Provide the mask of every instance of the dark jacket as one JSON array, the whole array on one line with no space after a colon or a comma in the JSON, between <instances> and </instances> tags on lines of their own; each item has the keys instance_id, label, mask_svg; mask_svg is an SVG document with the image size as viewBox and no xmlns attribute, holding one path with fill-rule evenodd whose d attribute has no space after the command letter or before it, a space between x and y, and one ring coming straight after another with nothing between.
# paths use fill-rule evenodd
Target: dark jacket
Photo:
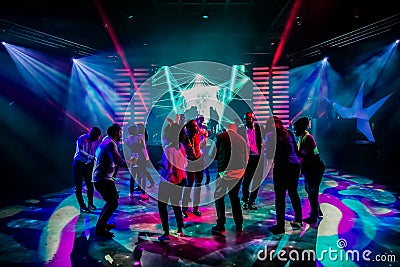
<instances>
[{"instance_id":1,"label":"dark jacket","mask_svg":"<svg viewBox=\"0 0 400 267\"><path fill-rule=\"evenodd\" d=\"M255 123L254 126L256 137L256 142L258 150L260 157L262 154L262 140L263 142L262 133L259 124ZM246 141L247 142L246 126L240 126L237 131Z\"/></svg>"},{"instance_id":2,"label":"dark jacket","mask_svg":"<svg viewBox=\"0 0 400 267\"><path fill-rule=\"evenodd\" d=\"M218 172L220 172L232 170L243 169L246 167L248 154L247 149L247 145L244 139L239 135L235 132L229 130L218 135L217 134L216 147L216 158L218 161Z\"/></svg>"}]
</instances>

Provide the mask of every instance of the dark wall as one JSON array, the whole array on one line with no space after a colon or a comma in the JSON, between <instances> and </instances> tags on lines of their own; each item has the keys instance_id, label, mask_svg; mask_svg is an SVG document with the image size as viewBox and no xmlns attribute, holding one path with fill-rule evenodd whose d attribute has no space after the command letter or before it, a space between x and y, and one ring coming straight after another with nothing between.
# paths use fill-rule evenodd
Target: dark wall
<instances>
[{"instance_id":1,"label":"dark wall","mask_svg":"<svg viewBox=\"0 0 400 267\"><path fill-rule=\"evenodd\" d=\"M39 97L25 85L24 81L8 56L0 53L0 61L2 65L0 72L0 151L1 173L4 185L0 187L0 204L19 199L29 199L47 193L63 190L72 186L71 167L76 138L84 131L81 127L77 127L57 106Z\"/></svg>"}]
</instances>

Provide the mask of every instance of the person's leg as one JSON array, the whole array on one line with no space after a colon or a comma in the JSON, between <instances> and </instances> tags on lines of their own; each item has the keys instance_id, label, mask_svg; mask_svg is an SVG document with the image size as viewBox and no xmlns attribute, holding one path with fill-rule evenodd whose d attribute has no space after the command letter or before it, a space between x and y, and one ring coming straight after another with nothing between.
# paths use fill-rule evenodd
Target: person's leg
<instances>
[{"instance_id":1,"label":"person's leg","mask_svg":"<svg viewBox=\"0 0 400 267\"><path fill-rule=\"evenodd\" d=\"M146 172L145 163L143 162L138 162L138 183L141 189L141 192L142 196L140 196L144 199L147 199L148 197L145 190L146 186L146 180L147 182L146 176Z\"/></svg>"},{"instance_id":2,"label":"person's leg","mask_svg":"<svg viewBox=\"0 0 400 267\"><path fill-rule=\"evenodd\" d=\"M186 213L188 209L188 207L190 200L190 196L191 192L195 179L195 173L193 172L187 172L187 176L186 183L183 189L182 206L182 212L183 212L185 217L187 217Z\"/></svg>"},{"instance_id":3,"label":"person's leg","mask_svg":"<svg viewBox=\"0 0 400 267\"><path fill-rule=\"evenodd\" d=\"M312 223L317 221L318 215L322 213L319 206L318 196L319 198L319 189L325 167L324 163L318 158L308 164L305 169L304 167L304 171L305 189L308 194L308 198L310 203L310 216L304 220L307 223Z\"/></svg>"},{"instance_id":4,"label":"person's leg","mask_svg":"<svg viewBox=\"0 0 400 267\"><path fill-rule=\"evenodd\" d=\"M168 214L167 203L163 203L165 202L159 200L158 202L158 206L159 214L162 224L162 226L164 233L168 234L169 232Z\"/></svg>"},{"instance_id":5,"label":"person's leg","mask_svg":"<svg viewBox=\"0 0 400 267\"><path fill-rule=\"evenodd\" d=\"M193 209L194 209L193 213L197 216L201 216L201 214L199 210L200 199L202 182L203 180L203 169L202 169L195 172L195 184L193 200Z\"/></svg>"},{"instance_id":6,"label":"person's leg","mask_svg":"<svg viewBox=\"0 0 400 267\"><path fill-rule=\"evenodd\" d=\"M182 180L181 184L176 185L170 184L169 183L169 187L168 191L170 195L171 204L174 212L177 225L178 231L182 236L183 234L183 230L184 225L183 221L183 217L180 205L181 198L182 194L182 190L184 183Z\"/></svg>"},{"instance_id":7,"label":"person's leg","mask_svg":"<svg viewBox=\"0 0 400 267\"><path fill-rule=\"evenodd\" d=\"M81 211L86 211L87 207L84 201L82 194L82 186L84 173L83 169L84 167L84 163L77 161L74 160L72 166L73 177L75 189L75 195L79 205L81 209Z\"/></svg>"},{"instance_id":8,"label":"person's leg","mask_svg":"<svg viewBox=\"0 0 400 267\"><path fill-rule=\"evenodd\" d=\"M276 224L279 229L284 229L285 219L285 201L287 185L286 182L287 177L286 166L275 166L273 170L273 180L275 196L276 219L277 224Z\"/></svg>"},{"instance_id":9,"label":"person's leg","mask_svg":"<svg viewBox=\"0 0 400 267\"><path fill-rule=\"evenodd\" d=\"M242 201L245 203L249 204L250 198L249 200L250 194L250 185L252 182L253 177L257 166L258 160L259 157L255 156L249 156L248 162L246 168L243 179L242 186Z\"/></svg>"},{"instance_id":10,"label":"person's leg","mask_svg":"<svg viewBox=\"0 0 400 267\"><path fill-rule=\"evenodd\" d=\"M87 190L88 208L92 210L96 210L96 208L93 202L94 196L94 186L92 182L92 174L94 163L90 163L85 165L85 174L84 179Z\"/></svg>"},{"instance_id":11,"label":"person's leg","mask_svg":"<svg viewBox=\"0 0 400 267\"><path fill-rule=\"evenodd\" d=\"M111 217L118 206L118 193L114 182L113 181L109 181L105 180L107 181L96 182L95 185L96 190L98 191L106 203L105 204L98 219L96 226L96 231L101 234L105 229L106 225L108 221Z\"/></svg>"},{"instance_id":12,"label":"person's leg","mask_svg":"<svg viewBox=\"0 0 400 267\"><path fill-rule=\"evenodd\" d=\"M252 176L251 191L249 199L249 208L254 209L258 208L255 205L256 199L258 195L259 188L262 182L263 176L263 166L260 162L260 157L254 157L254 158L251 163L251 167L255 170Z\"/></svg>"},{"instance_id":13,"label":"person's leg","mask_svg":"<svg viewBox=\"0 0 400 267\"><path fill-rule=\"evenodd\" d=\"M134 182L138 180L137 176L137 167L133 167L131 166L130 170L131 174L130 179L130 197L133 197L135 189L135 184L139 185L138 184L137 182Z\"/></svg>"},{"instance_id":14,"label":"person's leg","mask_svg":"<svg viewBox=\"0 0 400 267\"><path fill-rule=\"evenodd\" d=\"M295 216L295 222L302 223L302 211L300 198L298 192L298 183L300 171L300 165L296 164L290 164L288 170L288 194L291 201Z\"/></svg>"},{"instance_id":15,"label":"person's leg","mask_svg":"<svg viewBox=\"0 0 400 267\"><path fill-rule=\"evenodd\" d=\"M209 167L207 167L205 168L206 180L205 185L208 185L210 182L210 176Z\"/></svg>"},{"instance_id":16,"label":"person's leg","mask_svg":"<svg viewBox=\"0 0 400 267\"><path fill-rule=\"evenodd\" d=\"M150 182L150 186L148 187L153 187L155 184L154 180L151 175L147 169L146 167L145 170L146 177L149 181Z\"/></svg>"},{"instance_id":17,"label":"person's leg","mask_svg":"<svg viewBox=\"0 0 400 267\"><path fill-rule=\"evenodd\" d=\"M216 210L217 220L217 228L222 229L224 229L225 221L226 223L225 206L225 199L226 189L223 178L218 177L216 180L216 185L214 193L215 206Z\"/></svg>"},{"instance_id":18,"label":"person's leg","mask_svg":"<svg viewBox=\"0 0 400 267\"><path fill-rule=\"evenodd\" d=\"M250 192L249 194L249 189L253 172L248 164L246 167L244 175L242 181L242 200L244 203L245 204L247 203L248 205L249 198Z\"/></svg>"},{"instance_id":19,"label":"person's leg","mask_svg":"<svg viewBox=\"0 0 400 267\"><path fill-rule=\"evenodd\" d=\"M231 180L228 188L229 192L229 196L231 204L233 217L236 227L236 231L241 233L242 229L243 223L243 218L241 206L240 204L239 193L241 182L241 180Z\"/></svg>"},{"instance_id":20,"label":"person's leg","mask_svg":"<svg viewBox=\"0 0 400 267\"><path fill-rule=\"evenodd\" d=\"M312 176L312 173L308 172L305 172L304 174L305 188L308 195L308 199L310 204L310 212L309 217L303 220L304 222L309 223L313 223L317 221L319 208L318 198L319 192L319 185L317 181L315 181L315 177Z\"/></svg>"},{"instance_id":21,"label":"person's leg","mask_svg":"<svg viewBox=\"0 0 400 267\"><path fill-rule=\"evenodd\" d=\"M169 190L168 186L168 182L164 181L161 181L159 185L158 192L158 207L160 219L162 223L162 227L164 231L164 234L169 234L168 211L167 206L168 205L169 197L170 192L167 190Z\"/></svg>"}]
</instances>

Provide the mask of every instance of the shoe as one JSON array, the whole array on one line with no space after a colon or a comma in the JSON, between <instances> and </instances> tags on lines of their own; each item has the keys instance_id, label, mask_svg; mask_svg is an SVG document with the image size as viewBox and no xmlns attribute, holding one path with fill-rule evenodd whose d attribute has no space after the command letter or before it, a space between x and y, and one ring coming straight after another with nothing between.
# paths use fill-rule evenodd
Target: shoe
<instances>
[{"instance_id":1,"label":"shoe","mask_svg":"<svg viewBox=\"0 0 400 267\"><path fill-rule=\"evenodd\" d=\"M94 204L89 204L88 207L89 210L91 210L95 211L97 208Z\"/></svg>"},{"instance_id":2,"label":"shoe","mask_svg":"<svg viewBox=\"0 0 400 267\"><path fill-rule=\"evenodd\" d=\"M268 227L268 229L272 234L276 235L285 233L285 230L284 226L281 226L276 225Z\"/></svg>"},{"instance_id":3,"label":"shoe","mask_svg":"<svg viewBox=\"0 0 400 267\"><path fill-rule=\"evenodd\" d=\"M255 203L252 203L248 205L248 209L251 210L257 210L258 208Z\"/></svg>"},{"instance_id":4,"label":"shoe","mask_svg":"<svg viewBox=\"0 0 400 267\"><path fill-rule=\"evenodd\" d=\"M177 231L177 235L180 237L184 237L185 236L182 229L181 229Z\"/></svg>"},{"instance_id":5,"label":"shoe","mask_svg":"<svg viewBox=\"0 0 400 267\"><path fill-rule=\"evenodd\" d=\"M303 223L302 222L292 221L290 223L293 229L294 228L301 229L303 227Z\"/></svg>"},{"instance_id":6,"label":"shoe","mask_svg":"<svg viewBox=\"0 0 400 267\"><path fill-rule=\"evenodd\" d=\"M188 218L189 217L187 211L183 210L185 211L182 211L182 214L183 218Z\"/></svg>"},{"instance_id":7,"label":"shoe","mask_svg":"<svg viewBox=\"0 0 400 267\"><path fill-rule=\"evenodd\" d=\"M105 228L107 231L111 231L110 230L115 228L116 226L116 224L114 223L110 223L112 224L107 223L105 226Z\"/></svg>"},{"instance_id":8,"label":"shoe","mask_svg":"<svg viewBox=\"0 0 400 267\"><path fill-rule=\"evenodd\" d=\"M159 239L158 240L161 242L162 242L166 241L171 240L170 235L165 233L161 236L157 238Z\"/></svg>"},{"instance_id":9,"label":"shoe","mask_svg":"<svg viewBox=\"0 0 400 267\"><path fill-rule=\"evenodd\" d=\"M211 234L212 232L212 235L220 236L224 236L225 228L226 227L213 226L212 229Z\"/></svg>"},{"instance_id":10,"label":"shoe","mask_svg":"<svg viewBox=\"0 0 400 267\"><path fill-rule=\"evenodd\" d=\"M243 202L242 207L244 210L250 209L249 208L249 204L247 202Z\"/></svg>"},{"instance_id":11,"label":"shoe","mask_svg":"<svg viewBox=\"0 0 400 267\"><path fill-rule=\"evenodd\" d=\"M242 226L236 226L236 233L242 233L243 231L243 230Z\"/></svg>"},{"instance_id":12,"label":"shoe","mask_svg":"<svg viewBox=\"0 0 400 267\"><path fill-rule=\"evenodd\" d=\"M309 217L304 219L303 218L303 222L304 222L308 224L312 224L317 222L317 218L313 217Z\"/></svg>"},{"instance_id":13,"label":"shoe","mask_svg":"<svg viewBox=\"0 0 400 267\"><path fill-rule=\"evenodd\" d=\"M321 210L319 210L318 215L319 217L323 217L324 216Z\"/></svg>"},{"instance_id":14,"label":"shoe","mask_svg":"<svg viewBox=\"0 0 400 267\"><path fill-rule=\"evenodd\" d=\"M201 212L197 209L193 211L193 214L198 217L201 217L202 213L201 215Z\"/></svg>"},{"instance_id":15,"label":"shoe","mask_svg":"<svg viewBox=\"0 0 400 267\"><path fill-rule=\"evenodd\" d=\"M89 208L85 206L86 207L80 207L80 213L92 213L92 212Z\"/></svg>"},{"instance_id":16,"label":"shoe","mask_svg":"<svg viewBox=\"0 0 400 267\"><path fill-rule=\"evenodd\" d=\"M114 236L114 234L110 232L105 229L97 229L96 227L95 234L97 236L109 238L113 238Z\"/></svg>"},{"instance_id":17,"label":"shoe","mask_svg":"<svg viewBox=\"0 0 400 267\"><path fill-rule=\"evenodd\" d=\"M142 194L141 197L143 200L148 200L149 198L147 194Z\"/></svg>"}]
</instances>

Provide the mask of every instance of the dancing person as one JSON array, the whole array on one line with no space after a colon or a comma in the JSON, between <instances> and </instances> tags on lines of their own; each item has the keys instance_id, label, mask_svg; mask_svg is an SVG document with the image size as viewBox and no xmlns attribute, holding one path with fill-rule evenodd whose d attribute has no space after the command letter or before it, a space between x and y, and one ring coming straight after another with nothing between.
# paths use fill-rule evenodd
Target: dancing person
<instances>
[{"instance_id":1,"label":"dancing person","mask_svg":"<svg viewBox=\"0 0 400 267\"><path fill-rule=\"evenodd\" d=\"M290 224L295 228L302 228L302 214L301 203L298 191L298 184L300 173L300 161L297 155L297 146L295 137L291 131L285 128L281 119L276 116L268 118L265 128L269 137L266 143L267 159L273 159L273 181L275 196L276 218L276 224L268 229L274 234L281 234L285 232L285 220L286 192L287 192L291 201L295 216L294 221Z\"/></svg>"},{"instance_id":2,"label":"dancing person","mask_svg":"<svg viewBox=\"0 0 400 267\"><path fill-rule=\"evenodd\" d=\"M183 189L182 210L183 216L188 219L188 214L187 214L191 191L194 184L193 201L193 214L198 217L202 215L199 209L200 198L201 188L203 178L204 166L204 158L201 151L200 142L200 138L199 129L197 124L195 120L189 120L186 124L186 135L184 139L183 143L188 161L187 170L187 176L185 188Z\"/></svg>"},{"instance_id":3,"label":"dancing person","mask_svg":"<svg viewBox=\"0 0 400 267\"><path fill-rule=\"evenodd\" d=\"M146 169L147 163L149 160L149 156L146 141L145 133L145 129L144 124L139 123L141 124L137 124L137 134L135 138L135 142L137 149L138 156L137 161L137 172L138 184L141 189L141 198L144 200L148 200L149 198L145 190L147 182L147 176ZM151 178L151 184L154 184L154 182Z\"/></svg>"},{"instance_id":4,"label":"dancing person","mask_svg":"<svg viewBox=\"0 0 400 267\"><path fill-rule=\"evenodd\" d=\"M238 128L238 132L246 141L248 146L249 152L249 157L248 161L244 175L242 185L242 193L243 209L247 210L248 209L253 210L257 210L256 200L263 176L263 164L259 164L262 154L262 133L259 124L255 122L255 118L253 112L247 112L244 117L245 121L245 125ZM251 185L251 194L250 191L250 183Z\"/></svg>"},{"instance_id":5,"label":"dancing person","mask_svg":"<svg viewBox=\"0 0 400 267\"><path fill-rule=\"evenodd\" d=\"M199 115L196 119L199 129L201 146L202 148L202 154L205 158L205 167L204 172L206 176L205 186L206 184L207 186L210 182L210 178L209 165L210 161L208 157L208 154L210 146L207 146L208 141L209 137L209 132L206 125L202 124L204 123L204 117L203 115Z\"/></svg>"},{"instance_id":6,"label":"dancing person","mask_svg":"<svg viewBox=\"0 0 400 267\"><path fill-rule=\"evenodd\" d=\"M130 174L129 189L129 197L132 198L134 197L135 185L135 180L137 176L137 171L138 167L137 163L138 153L137 143L136 145L135 139L137 135L137 126L135 125L131 125L128 129L129 136L125 139L125 143L128 147L130 149L131 155L130 159L134 159L133 163L129 165L131 176Z\"/></svg>"},{"instance_id":7,"label":"dancing person","mask_svg":"<svg viewBox=\"0 0 400 267\"><path fill-rule=\"evenodd\" d=\"M184 224L180 204L179 204L182 194L182 189L185 183L186 177L186 169L187 161L184 148L180 143L178 138L181 127L176 123L169 125L164 129L165 144L161 167L163 168L158 193L158 209L164 233L157 240L163 241L170 240L170 236L168 218L168 213L167 204L170 202L174 212L177 226L177 234L180 236L184 236L183 230Z\"/></svg>"},{"instance_id":8,"label":"dancing person","mask_svg":"<svg viewBox=\"0 0 400 267\"><path fill-rule=\"evenodd\" d=\"M315 139L307 130L310 123L308 117L301 117L293 125L294 127L295 135L299 137L298 144L299 155L301 164L301 172L304 177L305 187L310 204L310 212L309 217L303 219L304 222L310 224L317 222L318 217L322 217L322 212L320 208L318 199L319 193L319 189L325 168L325 165L320 156Z\"/></svg>"},{"instance_id":9,"label":"dancing person","mask_svg":"<svg viewBox=\"0 0 400 267\"><path fill-rule=\"evenodd\" d=\"M239 192L242 178L244 173L248 158L248 151L246 142L237 132L236 124L229 124L227 130L217 136L215 146L212 146L209 153L212 158L216 157L218 164L218 175L216 181L216 186L214 194L215 204L217 215L217 222L216 226L212 227L212 235L224 236L226 217L225 212L225 197L227 190L231 204L233 217L236 227L236 232L240 234L243 230L243 218L239 196Z\"/></svg>"},{"instance_id":10,"label":"dancing person","mask_svg":"<svg viewBox=\"0 0 400 267\"><path fill-rule=\"evenodd\" d=\"M96 208L93 202L94 194L94 187L92 181L92 173L94 164L95 154L96 149L100 142L101 130L97 127L93 127L89 129L88 133L80 136L79 137L76 142L76 151L74 155L74 159L72 165L72 170L75 189L75 194L80 208L80 212L92 213L91 212L97 209ZM82 193L82 184L84 180L87 189L87 193L88 205L86 206Z\"/></svg>"},{"instance_id":11,"label":"dancing person","mask_svg":"<svg viewBox=\"0 0 400 267\"><path fill-rule=\"evenodd\" d=\"M118 124L114 124L107 128L107 135L100 144L96 150L95 159L92 177L92 181L94 182L94 186L106 203L103 207L96 224L95 234L98 236L103 236L109 238L114 237L113 233L109 232L116 225L107 223L118 206L118 199L119 197L113 177L115 170L115 166L125 166L132 163L132 160L124 160L119 153L117 145L122 136L122 129Z\"/></svg>"}]
</instances>

